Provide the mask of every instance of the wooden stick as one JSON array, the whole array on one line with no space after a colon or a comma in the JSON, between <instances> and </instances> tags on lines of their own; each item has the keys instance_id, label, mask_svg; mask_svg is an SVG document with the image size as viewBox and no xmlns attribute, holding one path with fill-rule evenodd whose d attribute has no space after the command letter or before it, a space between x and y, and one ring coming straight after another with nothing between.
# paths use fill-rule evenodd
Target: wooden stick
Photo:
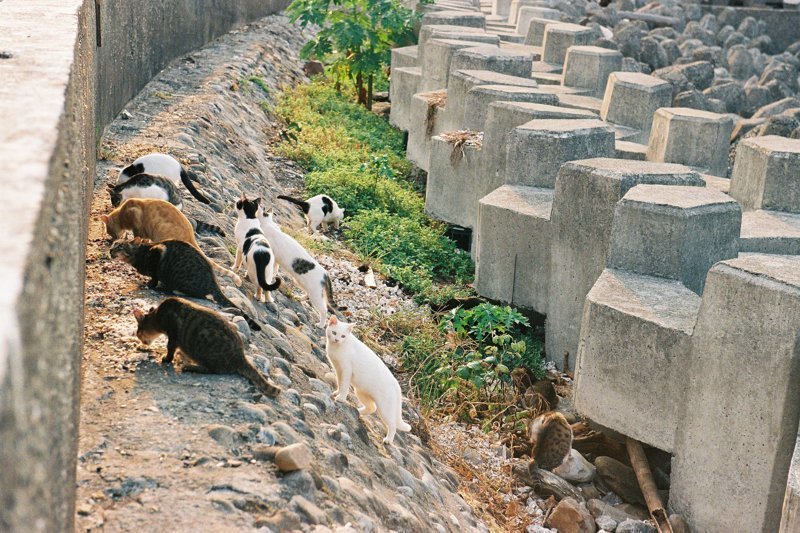
<instances>
[{"instance_id":1,"label":"wooden stick","mask_svg":"<svg viewBox=\"0 0 800 533\"><path fill-rule=\"evenodd\" d=\"M627 436L626 444L631 463L643 494L649 511L657 526L659 533L673 533L664 505L659 494L644 451L640 442Z\"/></svg>"}]
</instances>

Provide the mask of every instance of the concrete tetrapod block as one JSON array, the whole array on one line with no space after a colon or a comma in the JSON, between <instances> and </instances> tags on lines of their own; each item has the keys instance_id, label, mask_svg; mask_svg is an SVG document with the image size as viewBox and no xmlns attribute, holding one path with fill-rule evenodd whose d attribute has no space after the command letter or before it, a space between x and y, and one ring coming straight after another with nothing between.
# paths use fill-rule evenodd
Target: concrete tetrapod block
<instances>
[{"instance_id":1,"label":"concrete tetrapod block","mask_svg":"<svg viewBox=\"0 0 800 533\"><path fill-rule=\"evenodd\" d=\"M566 57L568 48L573 46L588 45L593 44L600 35L596 29L576 24L566 23L560 23L546 26L543 43L543 61L551 63L557 63L564 64Z\"/></svg>"},{"instance_id":2,"label":"concrete tetrapod block","mask_svg":"<svg viewBox=\"0 0 800 533\"><path fill-rule=\"evenodd\" d=\"M800 213L800 176L797 171L800 167L800 140L774 136L765 136L746 139L739 143L731 179L730 194L741 203L745 209L763 209L796 213Z\"/></svg>"},{"instance_id":3,"label":"concrete tetrapod block","mask_svg":"<svg viewBox=\"0 0 800 533\"><path fill-rule=\"evenodd\" d=\"M449 35L457 35L461 36L469 34L476 34L482 36L487 34L486 30L482 28L478 28L445 24L433 24L427 25L420 28L418 39L418 47L422 50L429 39L434 38L450 38Z\"/></svg>"},{"instance_id":4,"label":"concrete tetrapod block","mask_svg":"<svg viewBox=\"0 0 800 533\"><path fill-rule=\"evenodd\" d=\"M413 95L417 94L421 77L421 72L419 67L412 67L410 68L404 68L392 69L391 74L390 87L390 99L391 103L390 112L390 123L399 129L405 131L409 131L412 123L411 102Z\"/></svg>"},{"instance_id":5,"label":"concrete tetrapod block","mask_svg":"<svg viewBox=\"0 0 800 533\"><path fill-rule=\"evenodd\" d=\"M440 116L445 107L446 91L434 91L433 92L419 93L414 95L411 102L411 115L413 119L409 128L407 152L407 158L419 167L427 172L429 168L431 136L442 132Z\"/></svg>"},{"instance_id":6,"label":"concrete tetrapod block","mask_svg":"<svg viewBox=\"0 0 800 533\"><path fill-rule=\"evenodd\" d=\"M465 227L474 228L477 208L470 196L461 193L475 189L478 185L475 181L481 174L469 170L478 166L478 160L480 153L480 146L473 143L465 143L460 147L456 147L452 141L438 135L431 138L430 163L425 194L425 211L434 218ZM480 139L480 134L475 133L474 139Z\"/></svg>"},{"instance_id":7,"label":"concrete tetrapod block","mask_svg":"<svg viewBox=\"0 0 800 533\"><path fill-rule=\"evenodd\" d=\"M503 18L504 19L508 19L510 12L511 0L492 0L492 14Z\"/></svg>"},{"instance_id":8,"label":"concrete tetrapod block","mask_svg":"<svg viewBox=\"0 0 800 533\"><path fill-rule=\"evenodd\" d=\"M424 46L424 52L421 57L421 72L422 76L419 88L421 92L446 89L454 57L460 49L469 49L480 45L480 43L455 39L430 39ZM499 47L491 46L489 47L499 51Z\"/></svg>"},{"instance_id":9,"label":"concrete tetrapod block","mask_svg":"<svg viewBox=\"0 0 800 533\"><path fill-rule=\"evenodd\" d=\"M432 25L447 25L462 26L480 28L485 28L486 23L484 14L476 11L465 11L445 10L426 13L422 19L421 26Z\"/></svg>"},{"instance_id":10,"label":"concrete tetrapod block","mask_svg":"<svg viewBox=\"0 0 800 533\"><path fill-rule=\"evenodd\" d=\"M434 25L421 28L421 32L426 38L424 42L420 40L418 64L420 66L424 65L424 60L426 53L427 44L434 39L462 41L477 43L477 45L492 45L496 46L500 44L500 40L498 36L477 28L472 28L453 26Z\"/></svg>"},{"instance_id":11,"label":"concrete tetrapod block","mask_svg":"<svg viewBox=\"0 0 800 533\"><path fill-rule=\"evenodd\" d=\"M580 335L580 321L585 297L605 267L615 205L631 188L640 183L695 186L702 187L704 183L697 173L682 165L601 158L566 163L560 168L556 181L553 209L551 216L552 232L551 280L547 314L546 351L549 359L561 366L565 352L570 353L570 360L574 361Z\"/></svg>"},{"instance_id":12,"label":"concrete tetrapod block","mask_svg":"<svg viewBox=\"0 0 800 533\"><path fill-rule=\"evenodd\" d=\"M645 145L621 140L617 140L615 144L615 158L622 159L645 161L648 147Z\"/></svg>"},{"instance_id":13,"label":"concrete tetrapod block","mask_svg":"<svg viewBox=\"0 0 800 533\"><path fill-rule=\"evenodd\" d=\"M490 104L497 101L518 102L527 102L554 105L558 105L558 98L554 95L541 92L535 87L521 87L510 85L478 85L468 91L465 103L465 111L463 122L465 128L476 131L484 131L486 118L487 118Z\"/></svg>"},{"instance_id":14,"label":"concrete tetrapod block","mask_svg":"<svg viewBox=\"0 0 800 533\"><path fill-rule=\"evenodd\" d=\"M543 46L545 33L548 26L560 23L551 19L541 18L531 18L528 23L528 28L524 42L525 45L539 46Z\"/></svg>"},{"instance_id":15,"label":"concrete tetrapod block","mask_svg":"<svg viewBox=\"0 0 800 533\"><path fill-rule=\"evenodd\" d=\"M515 128L535 119L586 119L597 118L593 113L586 111L541 104L517 102L495 102L490 105L485 127L480 168L476 170L482 174L481 188L465 194L475 194L473 205L477 205L478 200L505 183L506 177L505 169L508 146L508 135Z\"/></svg>"},{"instance_id":16,"label":"concrete tetrapod block","mask_svg":"<svg viewBox=\"0 0 800 533\"><path fill-rule=\"evenodd\" d=\"M391 52L391 69L401 68L418 67L418 57L419 47L415 45L411 46L393 48Z\"/></svg>"},{"instance_id":17,"label":"concrete tetrapod block","mask_svg":"<svg viewBox=\"0 0 800 533\"><path fill-rule=\"evenodd\" d=\"M476 290L482 296L534 310L541 313L545 311L548 292L550 261L550 213L553 196L553 189L506 185L492 192L480 200L478 224L476 235Z\"/></svg>"},{"instance_id":18,"label":"concrete tetrapod block","mask_svg":"<svg viewBox=\"0 0 800 533\"><path fill-rule=\"evenodd\" d=\"M569 161L599 157L614 157L614 130L598 119L552 119L550 120L533 120L515 128L509 133L505 175L505 182L509 184L537 187L554 188L557 173L562 164Z\"/></svg>"},{"instance_id":19,"label":"concrete tetrapod block","mask_svg":"<svg viewBox=\"0 0 800 533\"><path fill-rule=\"evenodd\" d=\"M524 52L515 52L492 46L481 46L477 47L461 49L455 53L450 67L451 72L459 70L488 70L519 77L529 77L531 71L532 55Z\"/></svg>"},{"instance_id":20,"label":"concrete tetrapod block","mask_svg":"<svg viewBox=\"0 0 800 533\"><path fill-rule=\"evenodd\" d=\"M587 294L581 321L581 335L576 362L575 405L579 412L599 424L668 452L674 450L675 434L685 397L686 366L691 348L691 337L701 298L676 280L640 275L607 267Z\"/></svg>"},{"instance_id":21,"label":"concrete tetrapod block","mask_svg":"<svg viewBox=\"0 0 800 533\"><path fill-rule=\"evenodd\" d=\"M653 119L648 148L647 159L653 161L677 163L704 169L712 175L725 177L727 175L730 138L733 128L733 121L730 116L689 108L662 108L657 110Z\"/></svg>"},{"instance_id":22,"label":"concrete tetrapod block","mask_svg":"<svg viewBox=\"0 0 800 533\"><path fill-rule=\"evenodd\" d=\"M530 6L524 6L519 9L516 26L516 30L518 34L526 35L528 31L531 19L547 19L555 21L560 21L563 13L555 9Z\"/></svg>"},{"instance_id":23,"label":"concrete tetrapod block","mask_svg":"<svg viewBox=\"0 0 800 533\"><path fill-rule=\"evenodd\" d=\"M466 99L468 91L478 85L509 85L532 88L537 87L537 83L531 79L519 77L483 70L460 70L451 72L448 83L448 104L446 110L444 131L465 129L464 120Z\"/></svg>"},{"instance_id":24,"label":"concrete tetrapod block","mask_svg":"<svg viewBox=\"0 0 800 533\"><path fill-rule=\"evenodd\" d=\"M678 429L672 467L669 506L686 519L693 531L716 533L736 531L771 532L778 530L788 471L797 436L800 416L800 397L797 393L800 368L800 257L755 254L719 263L709 271L693 336L685 409Z\"/></svg>"},{"instance_id":25,"label":"concrete tetrapod block","mask_svg":"<svg viewBox=\"0 0 800 533\"><path fill-rule=\"evenodd\" d=\"M672 85L668 82L659 79L649 75L631 72L614 72L609 76L601 111L601 118L608 121L635 129L642 132L635 137L627 140L647 144L655 112L660 108L670 106L672 99Z\"/></svg>"},{"instance_id":26,"label":"concrete tetrapod block","mask_svg":"<svg viewBox=\"0 0 800 533\"><path fill-rule=\"evenodd\" d=\"M742 219L740 252L786 255L800 255L800 214L788 213L778 211L760 210L744 212Z\"/></svg>"},{"instance_id":27,"label":"concrete tetrapod block","mask_svg":"<svg viewBox=\"0 0 800 533\"><path fill-rule=\"evenodd\" d=\"M590 95L599 98L603 98L607 84L608 77L613 72L621 70L623 56L619 51L593 46L571 46L567 50L561 82L564 86L585 88L590 90Z\"/></svg>"},{"instance_id":28,"label":"concrete tetrapod block","mask_svg":"<svg viewBox=\"0 0 800 533\"><path fill-rule=\"evenodd\" d=\"M607 263L608 267L626 270L634 273L677 280L697 294L701 294L708 270L718 261L737 257L739 249L739 238L742 216L738 203L728 195L710 188L642 184L630 189L616 206Z\"/></svg>"}]
</instances>

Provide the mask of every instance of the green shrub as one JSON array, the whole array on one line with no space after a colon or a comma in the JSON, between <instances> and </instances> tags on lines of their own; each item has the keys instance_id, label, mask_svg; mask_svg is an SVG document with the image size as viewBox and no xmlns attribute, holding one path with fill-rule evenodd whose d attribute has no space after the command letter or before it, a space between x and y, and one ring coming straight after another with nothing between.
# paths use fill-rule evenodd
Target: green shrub
<instances>
[{"instance_id":1,"label":"green shrub","mask_svg":"<svg viewBox=\"0 0 800 533\"><path fill-rule=\"evenodd\" d=\"M360 254L378 260L384 272L415 292L415 287L421 287L424 280L454 281L458 283L469 283L473 276L473 264L468 254L457 248L454 242L443 235L444 226L439 224L425 224L417 219L401 217L380 210L367 210L349 219L344 238Z\"/></svg>"},{"instance_id":2,"label":"green shrub","mask_svg":"<svg viewBox=\"0 0 800 533\"><path fill-rule=\"evenodd\" d=\"M342 164L323 170L314 171L306 175L306 189L308 195L327 194L336 199L339 206L345 208L348 217L370 210L380 210L404 217L418 219L423 216L424 202L408 183L380 177L374 170L362 169L361 165L346 165Z\"/></svg>"}]
</instances>

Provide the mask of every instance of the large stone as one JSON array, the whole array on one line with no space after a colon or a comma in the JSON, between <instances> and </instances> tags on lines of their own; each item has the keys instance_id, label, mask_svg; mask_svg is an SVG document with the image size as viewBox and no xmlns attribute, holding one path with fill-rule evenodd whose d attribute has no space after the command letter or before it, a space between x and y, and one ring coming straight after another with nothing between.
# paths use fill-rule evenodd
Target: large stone
<instances>
[{"instance_id":1,"label":"large stone","mask_svg":"<svg viewBox=\"0 0 800 533\"><path fill-rule=\"evenodd\" d=\"M800 213L800 183L797 172L800 167L800 140L771 136L748 138L740 142L737 148L736 158L731 178L730 194L741 203L745 209L763 209L796 213Z\"/></svg>"},{"instance_id":2,"label":"large stone","mask_svg":"<svg viewBox=\"0 0 800 533\"><path fill-rule=\"evenodd\" d=\"M678 431L671 475L670 508L684 516L694 531L778 531L781 507L800 418L800 397L796 392L800 369L800 257L762 255L754 254L718 263L709 272L694 333L686 403ZM749 364L755 356L759 364Z\"/></svg>"},{"instance_id":3,"label":"large stone","mask_svg":"<svg viewBox=\"0 0 800 533\"><path fill-rule=\"evenodd\" d=\"M588 461L576 449L571 449L570 453L561 465L553 469L553 473L564 479L573 483L587 483L592 481L596 473L596 468Z\"/></svg>"},{"instance_id":4,"label":"large stone","mask_svg":"<svg viewBox=\"0 0 800 533\"><path fill-rule=\"evenodd\" d=\"M465 111L463 122L464 128L476 131L483 131L488 113L490 104L497 101L512 102L526 102L553 105L558 105L558 99L557 95L541 92L535 87L523 87L511 85L478 85L468 91L465 101Z\"/></svg>"},{"instance_id":5,"label":"large stone","mask_svg":"<svg viewBox=\"0 0 800 533\"><path fill-rule=\"evenodd\" d=\"M390 111L390 123L399 129L405 131L409 131L414 118L411 111L411 102L413 97L418 91L421 78L421 70L417 67L411 67L409 68L402 68L392 69L390 85L390 100L392 104Z\"/></svg>"},{"instance_id":6,"label":"large stone","mask_svg":"<svg viewBox=\"0 0 800 533\"><path fill-rule=\"evenodd\" d=\"M697 173L682 165L601 158L567 163L561 167L557 178L551 220L553 231L550 292L548 299L546 350L548 358L561 364L564 353L568 352L574 361L580 334L580 322L585 297L605 267L615 205L632 187L640 183L703 186L704 182Z\"/></svg>"},{"instance_id":7,"label":"large stone","mask_svg":"<svg viewBox=\"0 0 800 533\"><path fill-rule=\"evenodd\" d=\"M514 129L508 137L508 149L505 173L506 183L536 187L554 188L559 167L568 161L598 157L613 157L615 139L614 130L601 121L594 119L557 119L555 120L533 120Z\"/></svg>"},{"instance_id":8,"label":"large stone","mask_svg":"<svg viewBox=\"0 0 800 533\"><path fill-rule=\"evenodd\" d=\"M745 93L743 87L737 82L731 81L712 86L702 92L708 99L717 99L725 103L726 112L740 114L745 104Z\"/></svg>"},{"instance_id":9,"label":"large stone","mask_svg":"<svg viewBox=\"0 0 800 533\"><path fill-rule=\"evenodd\" d=\"M646 504L633 468L622 463L610 457L600 456L595 459L595 466L597 470L597 476L603 483L607 487L626 502L642 505Z\"/></svg>"},{"instance_id":10,"label":"large stone","mask_svg":"<svg viewBox=\"0 0 800 533\"><path fill-rule=\"evenodd\" d=\"M598 32L592 28L575 24L565 23L547 25L545 30L543 44L543 61L550 63L555 63L564 64L566 57L568 48L572 46L587 45L592 44L599 36Z\"/></svg>"},{"instance_id":11,"label":"large stone","mask_svg":"<svg viewBox=\"0 0 800 533\"><path fill-rule=\"evenodd\" d=\"M613 72L621 70L623 56L620 52L594 46L571 46L567 51L561 82L564 86L585 88L589 90L591 96L602 98L605 91L609 75Z\"/></svg>"},{"instance_id":12,"label":"large stone","mask_svg":"<svg viewBox=\"0 0 800 533\"><path fill-rule=\"evenodd\" d=\"M492 299L530 309L542 313L546 311L550 272L550 214L554 192L550 189L505 185L492 192L480 200L476 242L476 289L479 294Z\"/></svg>"},{"instance_id":13,"label":"large stone","mask_svg":"<svg viewBox=\"0 0 800 533\"><path fill-rule=\"evenodd\" d=\"M726 176L728 167L728 153L729 141L733 128L733 120L728 116L687 108L661 108L655 112L648 146L647 159L651 161L677 163L704 169L707 173L718 176Z\"/></svg>"},{"instance_id":14,"label":"large stone","mask_svg":"<svg viewBox=\"0 0 800 533\"><path fill-rule=\"evenodd\" d=\"M641 132L633 138L627 140L634 142L647 143L652 125L653 116L658 108L669 106L672 100L672 89L669 83L649 75L629 72L614 72L609 76L601 110L601 118L608 121L635 129Z\"/></svg>"},{"instance_id":15,"label":"large stone","mask_svg":"<svg viewBox=\"0 0 800 533\"><path fill-rule=\"evenodd\" d=\"M532 55L528 53L510 51L506 49L489 46L479 46L477 47L461 49L455 53L450 68L451 72L458 70L487 70L520 77L527 77L531 74Z\"/></svg>"},{"instance_id":16,"label":"large stone","mask_svg":"<svg viewBox=\"0 0 800 533\"><path fill-rule=\"evenodd\" d=\"M529 78L512 76L495 72L483 70L458 70L450 73L448 85L448 96L443 130L447 131L464 129L465 111L469 109L465 106L468 91L478 85L509 85L532 88L537 87L537 83Z\"/></svg>"},{"instance_id":17,"label":"large stone","mask_svg":"<svg viewBox=\"0 0 800 533\"><path fill-rule=\"evenodd\" d=\"M571 498L566 498L560 501L546 521L546 526L555 529L560 533L595 533L596 529L595 522L583 503L581 503Z\"/></svg>"}]
</instances>

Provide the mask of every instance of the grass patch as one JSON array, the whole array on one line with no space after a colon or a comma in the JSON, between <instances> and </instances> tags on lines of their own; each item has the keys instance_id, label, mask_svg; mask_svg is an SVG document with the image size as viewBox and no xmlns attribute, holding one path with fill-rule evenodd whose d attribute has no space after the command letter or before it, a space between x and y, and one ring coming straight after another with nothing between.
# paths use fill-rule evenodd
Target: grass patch
<instances>
[{"instance_id":1,"label":"grass patch","mask_svg":"<svg viewBox=\"0 0 800 533\"><path fill-rule=\"evenodd\" d=\"M474 266L470 256L445 235L445 225L424 215L424 198L414 187L412 167L405 158L402 133L391 127L385 119L354 103L353 95L340 94L332 83L320 75L309 84L289 89L279 98L275 110L286 124L278 152L298 162L306 171L306 195L330 194L346 212L342 239L361 259L397 283L419 303L430 303L415 310L375 317L367 324L360 325L362 336L374 345L392 345L400 356L401 368L410 375L415 392L427 408L445 411L461 421L481 421L486 428L505 424L508 416L517 416L520 393L511 376L519 368L531 381L542 377L541 342L531 334L527 319L515 310L486 303L469 310L458 308L447 315L438 314L431 310L455 299L473 296ZM338 250L335 245L295 235L304 246L319 252L332 253Z\"/></svg>"}]
</instances>

